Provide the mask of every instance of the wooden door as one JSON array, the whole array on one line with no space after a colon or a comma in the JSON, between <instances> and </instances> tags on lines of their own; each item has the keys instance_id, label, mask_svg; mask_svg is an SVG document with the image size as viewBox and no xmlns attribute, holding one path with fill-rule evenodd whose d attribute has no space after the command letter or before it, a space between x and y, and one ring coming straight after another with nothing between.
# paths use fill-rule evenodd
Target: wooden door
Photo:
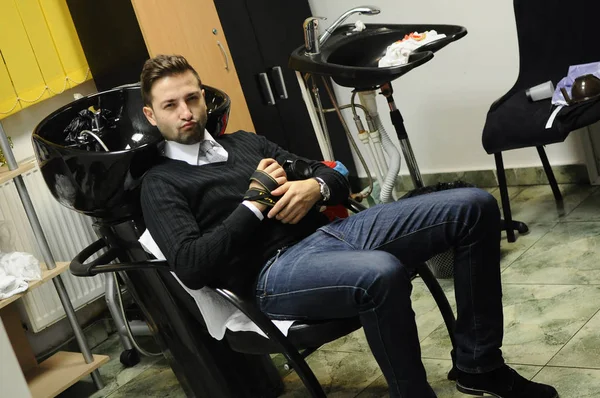
<instances>
[{"instance_id":1,"label":"wooden door","mask_svg":"<svg viewBox=\"0 0 600 398\"><path fill-rule=\"evenodd\" d=\"M226 92L230 96L232 104L227 132L233 132L241 129L254 132L254 128L248 108L228 46L218 16L213 0L132 0L136 15L144 37L150 56L161 54L179 54L185 56L192 65L198 72L204 84L218 88Z\"/></svg>"}]
</instances>

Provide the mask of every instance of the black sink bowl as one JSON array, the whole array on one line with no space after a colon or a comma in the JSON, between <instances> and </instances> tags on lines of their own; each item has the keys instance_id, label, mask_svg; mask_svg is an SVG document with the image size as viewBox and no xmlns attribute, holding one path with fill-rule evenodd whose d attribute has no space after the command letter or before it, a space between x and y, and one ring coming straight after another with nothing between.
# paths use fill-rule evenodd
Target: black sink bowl
<instances>
[{"instance_id":1,"label":"black sink bowl","mask_svg":"<svg viewBox=\"0 0 600 398\"><path fill-rule=\"evenodd\" d=\"M33 146L42 175L52 195L64 206L90 216L107 220L130 218L140 213L139 202L139 189L143 175L157 161L164 140L159 131L148 122L143 113L140 89L136 84L103 92L79 99L55 111L39 123L32 135ZM108 110L115 118L115 124L102 131L101 138L109 150L87 150L66 141L68 133L64 130L79 112L92 106L96 109ZM219 90L205 86L206 101L209 109L207 129L211 135L217 136L225 132L230 106L229 96Z\"/></svg>"},{"instance_id":2,"label":"black sink bowl","mask_svg":"<svg viewBox=\"0 0 600 398\"><path fill-rule=\"evenodd\" d=\"M321 53L316 55L306 55L304 46L300 47L293 52L289 61L290 68L305 73L310 73L330 76L338 85L364 90L376 88L401 76L432 59L433 53L468 34L464 27L452 25L400 25L368 24L363 32L351 32L355 25L343 25L337 29L321 49ZM378 67L378 61L384 56L388 46L415 31L421 32L435 30L447 37L422 46L412 53L407 64L393 67Z\"/></svg>"}]
</instances>

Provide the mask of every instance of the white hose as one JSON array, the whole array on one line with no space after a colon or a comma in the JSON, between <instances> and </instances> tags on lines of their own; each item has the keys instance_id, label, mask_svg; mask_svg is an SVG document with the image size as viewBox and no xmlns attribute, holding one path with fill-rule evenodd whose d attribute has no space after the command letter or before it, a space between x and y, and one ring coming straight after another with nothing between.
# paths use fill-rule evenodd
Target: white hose
<instances>
[{"instance_id":1,"label":"white hose","mask_svg":"<svg viewBox=\"0 0 600 398\"><path fill-rule=\"evenodd\" d=\"M378 161L379 162L383 175L388 168L387 160L384 155L383 150L381 143L381 136L378 129L375 131L368 134L375 148L376 153ZM382 183L384 181L379 181Z\"/></svg>"},{"instance_id":2,"label":"white hose","mask_svg":"<svg viewBox=\"0 0 600 398\"><path fill-rule=\"evenodd\" d=\"M92 131L87 130L83 130L80 132L80 136L82 134L86 134L90 135L94 138L95 138L98 143L99 141L99 143L106 152L109 152L109 149L99 137L99 136L92 132Z\"/></svg>"},{"instance_id":3,"label":"white hose","mask_svg":"<svg viewBox=\"0 0 600 398\"><path fill-rule=\"evenodd\" d=\"M374 170L376 175L377 180L379 185L383 184L383 172L381 171L377 161L376 162L375 154L371 145L372 143L369 138L369 133L359 133L359 138L366 149L368 154L369 158L372 159L375 164ZM369 173L371 171L365 170Z\"/></svg>"},{"instance_id":4,"label":"white hose","mask_svg":"<svg viewBox=\"0 0 600 398\"><path fill-rule=\"evenodd\" d=\"M373 119L380 133L383 148L390 160L389 163L389 169L384 182L381 187L380 199L382 203L389 203L393 201L393 196L396 181L400 171L401 163L401 157L398 150L388 135L382 123L378 114L373 117Z\"/></svg>"},{"instance_id":5,"label":"white hose","mask_svg":"<svg viewBox=\"0 0 600 398\"><path fill-rule=\"evenodd\" d=\"M401 160L400 153L388 135L380 119L377 109L376 100L375 101L376 94L374 90L369 92L360 92L359 97L362 104L368 109L369 113L372 118L376 128L378 129L381 139L381 144L389 159L389 167L384 181L380 184L381 186L380 199L382 203L389 203L393 201L394 190L400 169L401 165Z\"/></svg>"}]
</instances>

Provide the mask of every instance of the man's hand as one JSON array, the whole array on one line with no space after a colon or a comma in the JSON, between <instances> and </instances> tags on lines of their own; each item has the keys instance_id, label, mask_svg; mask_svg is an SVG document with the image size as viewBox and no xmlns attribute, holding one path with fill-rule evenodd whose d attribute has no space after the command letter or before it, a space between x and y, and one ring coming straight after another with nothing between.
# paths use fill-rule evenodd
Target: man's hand
<instances>
[{"instance_id":1,"label":"man's hand","mask_svg":"<svg viewBox=\"0 0 600 398\"><path fill-rule=\"evenodd\" d=\"M320 187L316 180L311 178L306 180L287 182L271 192L273 196L282 196L268 214L269 219L275 217L283 223L297 224L320 199L321 201Z\"/></svg>"},{"instance_id":2,"label":"man's hand","mask_svg":"<svg viewBox=\"0 0 600 398\"><path fill-rule=\"evenodd\" d=\"M278 164L277 160L270 158L265 158L260 161L258 165L256 170L260 170L267 173L276 180L280 187L287 182L287 177L285 171L282 166ZM250 201L259 211L263 212L267 209L267 205L254 201ZM257 181L252 181L248 187L251 188L264 189Z\"/></svg>"}]
</instances>

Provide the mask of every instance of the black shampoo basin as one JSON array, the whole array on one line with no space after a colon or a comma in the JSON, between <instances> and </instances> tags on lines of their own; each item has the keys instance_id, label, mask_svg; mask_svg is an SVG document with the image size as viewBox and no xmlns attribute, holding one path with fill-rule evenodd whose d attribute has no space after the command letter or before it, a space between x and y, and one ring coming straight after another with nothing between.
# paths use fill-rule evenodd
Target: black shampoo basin
<instances>
[{"instance_id":1,"label":"black shampoo basin","mask_svg":"<svg viewBox=\"0 0 600 398\"><path fill-rule=\"evenodd\" d=\"M451 43L465 36L467 32L464 27L452 25L426 25L420 24L408 25L386 24L367 24L366 29L361 32L351 32L355 25L344 25L335 30L332 36L326 41L319 54L313 55L307 55L303 46L295 50L290 57L289 64L290 68L298 71L330 76L338 84L342 86L360 89L371 89L393 80L422 65L432 59L434 53ZM388 46L401 39L413 32L422 32L436 29L438 34L445 34L446 37L422 46L412 53L407 64L390 67L378 67L378 62L385 54Z\"/></svg>"},{"instance_id":2,"label":"black shampoo basin","mask_svg":"<svg viewBox=\"0 0 600 398\"><path fill-rule=\"evenodd\" d=\"M55 111L40 122L33 132L32 139L34 149L42 175L51 193L62 205L92 217L112 220L130 217L139 213L139 189L143 175L158 160L164 140L157 128L149 124L142 111L143 107L139 85L130 85L81 98ZM99 146L94 150L78 147L68 140L68 133L65 129L80 112L91 107L96 111L103 110L112 116L111 125L102 130L101 139L109 151L106 151ZM214 137L222 134L225 130L231 102L223 91L204 86L209 113L207 129Z\"/></svg>"}]
</instances>

